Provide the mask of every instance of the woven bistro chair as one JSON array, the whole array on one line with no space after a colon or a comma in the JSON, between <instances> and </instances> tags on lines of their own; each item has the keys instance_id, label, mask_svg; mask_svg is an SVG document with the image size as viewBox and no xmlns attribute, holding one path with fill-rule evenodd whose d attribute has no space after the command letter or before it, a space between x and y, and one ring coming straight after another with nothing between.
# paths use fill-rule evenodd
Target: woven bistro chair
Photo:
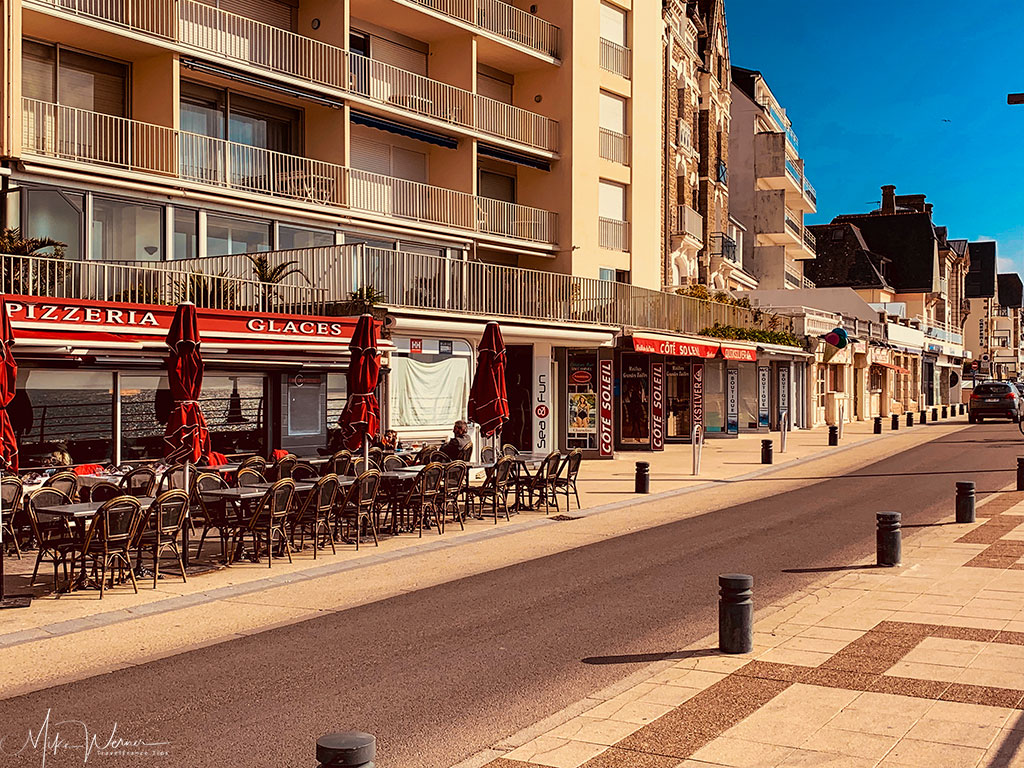
<instances>
[{"instance_id":1,"label":"woven bistro chair","mask_svg":"<svg viewBox=\"0 0 1024 768\"><path fill-rule=\"evenodd\" d=\"M450 513L453 520L459 522L460 528L464 530L465 509L460 507L460 497L468 504L467 488L468 466L464 461L455 461L448 464L444 467L442 488L438 497L438 509L439 517L443 524L446 515Z\"/></svg>"},{"instance_id":2,"label":"woven bistro chair","mask_svg":"<svg viewBox=\"0 0 1024 768\"><path fill-rule=\"evenodd\" d=\"M75 540L66 519L37 511L42 507L63 505L71 503L70 499L60 490L45 487L30 493L25 506L37 548L37 557L29 586L36 586L39 566L46 559L53 564L54 576L54 589L58 589L58 565L64 565L65 578L68 578L66 555L69 549L74 546Z\"/></svg>"},{"instance_id":3,"label":"woven bistro chair","mask_svg":"<svg viewBox=\"0 0 1024 768\"><path fill-rule=\"evenodd\" d=\"M293 467L292 471L291 478L297 482L315 482L321 475L312 465L304 462L299 462Z\"/></svg>"},{"instance_id":4,"label":"woven bistro chair","mask_svg":"<svg viewBox=\"0 0 1024 768\"><path fill-rule=\"evenodd\" d=\"M2 524L3 528L1 537L6 547L7 542L12 542L17 559L21 560L21 552L14 522L15 516L21 508L24 489L21 479L15 476L5 475L0 482L0 500L2 500Z\"/></svg>"},{"instance_id":5,"label":"woven bistro chair","mask_svg":"<svg viewBox=\"0 0 1024 768\"><path fill-rule=\"evenodd\" d=\"M187 578L181 554L178 545L178 539L184 526L189 508L189 496L182 490L176 489L165 492L155 499L146 514L137 537L137 562L140 568L143 551L147 551L153 556L153 586L156 590L159 577L160 556L169 549L177 561L183 582L187 583Z\"/></svg>"},{"instance_id":6,"label":"woven bistro chair","mask_svg":"<svg viewBox=\"0 0 1024 768\"><path fill-rule=\"evenodd\" d=\"M381 466L383 464L384 452L380 447L369 448L368 454L368 458L374 462L377 466Z\"/></svg>"},{"instance_id":7,"label":"woven bistro chair","mask_svg":"<svg viewBox=\"0 0 1024 768\"><path fill-rule=\"evenodd\" d=\"M478 515L482 517L484 503L489 500L491 504L495 525L498 521L499 506L504 512L506 520L510 520L507 498L509 491L509 487L513 474L513 457L502 456L493 467L487 471L487 478L481 486L470 486L469 491L469 498L476 501L478 506Z\"/></svg>"},{"instance_id":8,"label":"woven bistro chair","mask_svg":"<svg viewBox=\"0 0 1024 768\"><path fill-rule=\"evenodd\" d=\"M457 455L455 460L467 462L471 461L473 450L473 446L471 442L470 444L462 448Z\"/></svg>"},{"instance_id":9,"label":"woven bistro chair","mask_svg":"<svg viewBox=\"0 0 1024 768\"><path fill-rule=\"evenodd\" d=\"M405 469L408 466L402 458L396 455L388 455L384 457L383 464L383 472Z\"/></svg>"},{"instance_id":10,"label":"woven bistro chair","mask_svg":"<svg viewBox=\"0 0 1024 768\"><path fill-rule=\"evenodd\" d=\"M504 444L501 448L501 453L506 456L510 456L514 457L519 455L520 453L519 449L514 446L510 444Z\"/></svg>"},{"instance_id":11,"label":"woven bistro chair","mask_svg":"<svg viewBox=\"0 0 1024 768\"><path fill-rule=\"evenodd\" d=\"M290 479L294 468L299 460L296 455L289 453L282 457L268 470L267 474L277 480Z\"/></svg>"},{"instance_id":12,"label":"woven bistro chair","mask_svg":"<svg viewBox=\"0 0 1024 768\"><path fill-rule=\"evenodd\" d=\"M303 548L306 530L310 531L313 544L313 559L317 559L318 541L321 534L325 534L326 540L330 542L332 553L336 553L330 524L337 497L339 480L338 475L328 474L318 479L313 489L308 492L301 508L296 515L292 527L292 539L294 540L296 527L300 534L299 549Z\"/></svg>"},{"instance_id":13,"label":"woven bistro chair","mask_svg":"<svg viewBox=\"0 0 1024 768\"><path fill-rule=\"evenodd\" d=\"M129 494L126 489L119 485L106 481L101 481L86 489L87 488L83 488L82 493L83 496L88 489L89 500L93 502L105 502L122 495L136 495L134 494Z\"/></svg>"},{"instance_id":14,"label":"woven bistro chair","mask_svg":"<svg viewBox=\"0 0 1024 768\"><path fill-rule=\"evenodd\" d=\"M228 544L232 533L238 521L238 516L234 507L226 499L206 496L205 491L224 489L229 486L218 473L203 473L194 482L190 505L196 509L203 522L203 530L196 553L196 559L200 558L207 537L212 530L216 530L221 543L222 561L229 562Z\"/></svg>"},{"instance_id":15,"label":"woven bistro chair","mask_svg":"<svg viewBox=\"0 0 1024 768\"><path fill-rule=\"evenodd\" d=\"M74 472L66 471L59 471L46 480L43 487L58 490L73 502L78 497L79 482L78 477Z\"/></svg>"},{"instance_id":16,"label":"woven bistro chair","mask_svg":"<svg viewBox=\"0 0 1024 768\"><path fill-rule=\"evenodd\" d=\"M346 536L349 525L355 524L355 545L358 552L362 534L362 525L365 523L372 533L375 546L379 546L375 508L381 480L380 472L376 470L368 470L357 477L340 503L336 504L335 517L335 527L342 537Z\"/></svg>"},{"instance_id":17,"label":"woven bistro chair","mask_svg":"<svg viewBox=\"0 0 1024 768\"><path fill-rule=\"evenodd\" d=\"M265 477L255 469L251 468L246 468L238 471L236 478L236 487L245 487L267 483Z\"/></svg>"},{"instance_id":18,"label":"woven bistro chair","mask_svg":"<svg viewBox=\"0 0 1024 768\"><path fill-rule=\"evenodd\" d=\"M535 509L534 498L538 507L543 502L546 514L548 513L553 499L557 511L557 498L554 498L554 480L558 473L562 458L558 452L550 452L532 476L526 476L523 480L522 485L529 495L529 507Z\"/></svg>"},{"instance_id":19,"label":"woven bistro chair","mask_svg":"<svg viewBox=\"0 0 1024 768\"><path fill-rule=\"evenodd\" d=\"M148 467L141 467L131 471L122 477L119 485L127 494L138 497L152 497L155 491L157 479L155 471Z\"/></svg>"},{"instance_id":20,"label":"woven bistro chair","mask_svg":"<svg viewBox=\"0 0 1024 768\"><path fill-rule=\"evenodd\" d=\"M558 493L564 492L566 499L566 512L570 510L570 493L574 494L577 504L577 509L581 508L580 500L577 487L577 480L583 457L582 449L576 447L563 460L555 476L551 478L551 492L554 498L556 510L558 512Z\"/></svg>"},{"instance_id":21,"label":"woven bistro chair","mask_svg":"<svg viewBox=\"0 0 1024 768\"><path fill-rule=\"evenodd\" d=\"M259 558L260 544L265 540L267 550L268 568L272 566L274 542L277 538L291 564L291 550L286 529L289 524L295 492L294 488L295 484L291 478L282 478L274 483L266 492L243 528L239 528L239 548L244 542L246 532L252 536L255 558Z\"/></svg>"},{"instance_id":22,"label":"woven bistro chair","mask_svg":"<svg viewBox=\"0 0 1024 768\"><path fill-rule=\"evenodd\" d=\"M433 517L436 526L439 534L443 533L443 522L438 511L439 500L445 465L436 462L432 462L420 470L405 496L399 503L399 512L411 512L413 517L412 524L417 531L422 538L424 520Z\"/></svg>"},{"instance_id":23,"label":"woven bistro chair","mask_svg":"<svg viewBox=\"0 0 1024 768\"><path fill-rule=\"evenodd\" d=\"M438 450L438 446L434 445L429 446L422 446L419 450L409 462L412 466L424 465L429 463L431 455Z\"/></svg>"},{"instance_id":24,"label":"woven bistro chair","mask_svg":"<svg viewBox=\"0 0 1024 768\"><path fill-rule=\"evenodd\" d=\"M491 446L487 446L481 450L481 455L480 457L481 463L488 464L494 464L496 460L496 452L495 448Z\"/></svg>"},{"instance_id":25,"label":"woven bistro chair","mask_svg":"<svg viewBox=\"0 0 1024 768\"><path fill-rule=\"evenodd\" d=\"M184 465L175 465L168 468L161 477L157 490L161 491L178 489L189 491L185 486L185 481L186 469ZM189 469L190 481L199 473L193 468Z\"/></svg>"},{"instance_id":26,"label":"woven bistro chair","mask_svg":"<svg viewBox=\"0 0 1024 768\"><path fill-rule=\"evenodd\" d=\"M380 471L380 466L371 460L367 464L363 458L360 457L353 460L349 473L350 476L358 477L367 471L373 470L376 471Z\"/></svg>"},{"instance_id":27,"label":"woven bistro chair","mask_svg":"<svg viewBox=\"0 0 1024 768\"><path fill-rule=\"evenodd\" d=\"M439 450L434 450L430 453L427 464L433 463L446 464L453 460L446 454Z\"/></svg>"},{"instance_id":28,"label":"woven bistro chair","mask_svg":"<svg viewBox=\"0 0 1024 768\"><path fill-rule=\"evenodd\" d=\"M267 468L267 460L260 456L250 456L240 462L239 471L247 469L253 469L261 475L265 475Z\"/></svg>"},{"instance_id":29,"label":"woven bistro chair","mask_svg":"<svg viewBox=\"0 0 1024 768\"><path fill-rule=\"evenodd\" d=\"M136 541L137 532L144 516L140 501L134 496L122 495L103 503L88 522L84 541L80 551L86 560L92 560L94 573L99 570L100 599L103 598L108 569L110 570L110 583L112 589L114 584L114 564L121 571L127 570L135 592L139 590L133 571L130 557L132 548Z\"/></svg>"},{"instance_id":30,"label":"woven bistro chair","mask_svg":"<svg viewBox=\"0 0 1024 768\"><path fill-rule=\"evenodd\" d=\"M322 471L324 475L331 474L335 474L340 478L349 475L349 471L352 463L352 453L347 450L342 450L334 453L330 458L323 466Z\"/></svg>"}]
</instances>

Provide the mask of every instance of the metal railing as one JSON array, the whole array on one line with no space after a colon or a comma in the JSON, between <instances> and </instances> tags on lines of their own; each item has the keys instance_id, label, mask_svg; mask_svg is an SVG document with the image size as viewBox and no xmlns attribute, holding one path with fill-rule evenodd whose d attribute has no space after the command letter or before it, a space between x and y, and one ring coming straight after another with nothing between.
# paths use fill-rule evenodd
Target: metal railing
<instances>
[{"instance_id":1,"label":"metal railing","mask_svg":"<svg viewBox=\"0 0 1024 768\"><path fill-rule=\"evenodd\" d=\"M617 251L626 252L630 251L629 223L621 220L599 217L598 221L599 239L599 247Z\"/></svg>"},{"instance_id":2,"label":"metal railing","mask_svg":"<svg viewBox=\"0 0 1024 768\"><path fill-rule=\"evenodd\" d=\"M717 256L734 263L738 263L739 259L736 241L724 233L718 232L712 233L710 243L712 256Z\"/></svg>"},{"instance_id":3,"label":"metal railing","mask_svg":"<svg viewBox=\"0 0 1024 768\"><path fill-rule=\"evenodd\" d=\"M181 43L205 55L212 55L367 98L417 114L545 150L557 151L558 123L550 118L352 53L338 47L193 0L25 0L31 4L96 19Z\"/></svg>"},{"instance_id":4,"label":"metal railing","mask_svg":"<svg viewBox=\"0 0 1024 768\"><path fill-rule=\"evenodd\" d=\"M602 158L624 165L630 165L630 139L627 135L603 128L601 127L599 137L599 153Z\"/></svg>"},{"instance_id":5,"label":"metal railing","mask_svg":"<svg viewBox=\"0 0 1024 768\"><path fill-rule=\"evenodd\" d=\"M534 15L499 0L403 0L403 2L421 6L479 28L518 44L557 59L560 54L560 28Z\"/></svg>"},{"instance_id":6,"label":"metal railing","mask_svg":"<svg viewBox=\"0 0 1024 768\"><path fill-rule=\"evenodd\" d=\"M804 193L809 200L816 205L816 191L813 186L805 176L803 180L803 185Z\"/></svg>"},{"instance_id":7,"label":"metal railing","mask_svg":"<svg viewBox=\"0 0 1024 768\"><path fill-rule=\"evenodd\" d=\"M241 276L252 271L252 266L244 256L231 258L223 266L212 260L187 262L121 263L94 261L78 261L42 256L2 255L0 259L0 291L4 294L53 298L62 298L149 305L175 305L183 301L190 301L203 308L261 312L318 315L323 314L326 289L296 282L269 284Z\"/></svg>"},{"instance_id":8,"label":"metal railing","mask_svg":"<svg viewBox=\"0 0 1024 768\"><path fill-rule=\"evenodd\" d=\"M802 216L791 210L789 207L785 207L784 216L786 226L799 240L802 236L802 231L803 227L802 222Z\"/></svg>"},{"instance_id":9,"label":"metal railing","mask_svg":"<svg viewBox=\"0 0 1024 768\"><path fill-rule=\"evenodd\" d=\"M803 189L803 177L801 172L794 162L788 157L785 158L785 169L787 173L801 190Z\"/></svg>"},{"instance_id":10,"label":"metal railing","mask_svg":"<svg viewBox=\"0 0 1024 768\"><path fill-rule=\"evenodd\" d=\"M925 336L952 344L961 345L965 342L961 329L954 324L938 320L927 322L921 319L921 321Z\"/></svg>"},{"instance_id":11,"label":"metal railing","mask_svg":"<svg viewBox=\"0 0 1024 768\"><path fill-rule=\"evenodd\" d=\"M816 254L816 236L804 225L802 225L802 235L805 246L812 252Z\"/></svg>"},{"instance_id":12,"label":"metal railing","mask_svg":"<svg viewBox=\"0 0 1024 768\"><path fill-rule=\"evenodd\" d=\"M614 74L619 75L627 79L631 77L631 50L606 39L600 37L600 49L599 64L601 68Z\"/></svg>"},{"instance_id":13,"label":"metal railing","mask_svg":"<svg viewBox=\"0 0 1024 768\"><path fill-rule=\"evenodd\" d=\"M673 224L674 233L690 235L699 241L703 241L703 217L695 210L686 205L676 205L675 218Z\"/></svg>"},{"instance_id":14,"label":"metal railing","mask_svg":"<svg viewBox=\"0 0 1024 768\"><path fill-rule=\"evenodd\" d=\"M554 243L557 236L557 213L333 164L183 131L24 98L23 134L26 153L100 164L176 177L190 182L442 225L486 234L543 243Z\"/></svg>"}]
</instances>

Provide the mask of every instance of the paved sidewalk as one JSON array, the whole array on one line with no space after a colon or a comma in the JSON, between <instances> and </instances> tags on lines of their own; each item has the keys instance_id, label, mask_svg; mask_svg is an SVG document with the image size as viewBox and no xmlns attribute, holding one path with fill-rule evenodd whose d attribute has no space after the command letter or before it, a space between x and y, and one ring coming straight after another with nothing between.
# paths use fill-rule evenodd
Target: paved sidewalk
<instances>
[{"instance_id":1,"label":"paved sidewalk","mask_svg":"<svg viewBox=\"0 0 1024 768\"><path fill-rule=\"evenodd\" d=\"M530 768L713 768L723 766L761 768L800 766L922 768L1024 768L1024 494L1006 488L980 502L975 524L957 525L951 515L935 525L904 533L903 566L879 569L871 561L839 563L814 586L783 604L762 607L756 614L754 652L739 657L719 654L714 636L687 649L671 652L620 684L595 695L463 763L458 768Z\"/></svg>"}]
</instances>

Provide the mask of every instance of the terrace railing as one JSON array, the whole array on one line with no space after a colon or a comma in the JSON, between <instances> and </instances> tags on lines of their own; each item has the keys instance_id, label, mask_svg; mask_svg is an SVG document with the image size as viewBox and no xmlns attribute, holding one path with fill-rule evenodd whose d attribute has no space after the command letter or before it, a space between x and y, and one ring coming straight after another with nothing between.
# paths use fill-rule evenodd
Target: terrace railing
<instances>
[{"instance_id":1,"label":"terrace railing","mask_svg":"<svg viewBox=\"0 0 1024 768\"><path fill-rule=\"evenodd\" d=\"M599 247L622 252L630 252L630 229L629 222L600 216L598 220Z\"/></svg>"},{"instance_id":2,"label":"terrace railing","mask_svg":"<svg viewBox=\"0 0 1024 768\"><path fill-rule=\"evenodd\" d=\"M404 0L406 2L421 6L477 27L556 59L560 54L560 28L534 15L499 0Z\"/></svg>"},{"instance_id":3,"label":"terrace railing","mask_svg":"<svg viewBox=\"0 0 1024 768\"><path fill-rule=\"evenodd\" d=\"M631 53L630 49L605 39L601 37L600 44L599 64L602 69L629 79L631 75Z\"/></svg>"},{"instance_id":4,"label":"terrace railing","mask_svg":"<svg viewBox=\"0 0 1024 768\"><path fill-rule=\"evenodd\" d=\"M622 165L630 165L630 141L627 135L607 129L601 128L599 135L599 151L600 157Z\"/></svg>"}]
</instances>

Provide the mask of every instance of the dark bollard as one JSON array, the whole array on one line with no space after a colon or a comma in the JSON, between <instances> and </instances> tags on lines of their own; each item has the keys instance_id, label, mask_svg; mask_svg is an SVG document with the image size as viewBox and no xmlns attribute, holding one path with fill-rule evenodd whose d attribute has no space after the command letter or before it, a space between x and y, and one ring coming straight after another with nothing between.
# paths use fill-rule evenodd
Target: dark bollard
<instances>
[{"instance_id":1,"label":"dark bollard","mask_svg":"<svg viewBox=\"0 0 1024 768\"><path fill-rule=\"evenodd\" d=\"M920 412L919 423L923 425L927 423L927 411L923 409Z\"/></svg>"},{"instance_id":2,"label":"dark bollard","mask_svg":"<svg viewBox=\"0 0 1024 768\"><path fill-rule=\"evenodd\" d=\"M839 441L838 434L838 426L829 426L828 431L828 446L837 446Z\"/></svg>"},{"instance_id":3,"label":"dark bollard","mask_svg":"<svg viewBox=\"0 0 1024 768\"><path fill-rule=\"evenodd\" d=\"M1016 490L1020 491L1024 490L1024 458L1018 457L1017 461L1016 480Z\"/></svg>"},{"instance_id":4,"label":"dark bollard","mask_svg":"<svg viewBox=\"0 0 1024 768\"><path fill-rule=\"evenodd\" d=\"M882 416L878 416L874 418L874 425L873 434L882 434Z\"/></svg>"},{"instance_id":5,"label":"dark bollard","mask_svg":"<svg viewBox=\"0 0 1024 768\"><path fill-rule=\"evenodd\" d=\"M650 493L650 485L649 462L637 461L635 467L635 493L642 494L646 494Z\"/></svg>"},{"instance_id":6,"label":"dark bollard","mask_svg":"<svg viewBox=\"0 0 1024 768\"><path fill-rule=\"evenodd\" d=\"M943 407L942 405L942 410L941 414L943 419L944 419L948 418L949 414L948 413L948 407L944 405Z\"/></svg>"},{"instance_id":7,"label":"dark bollard","mask_svg":"<svg viewBox=\"0 0 1024 768\"><path fill-rule=\"evenodd\" d=\"M966 414L967 412L967 405L962 403L960 405L960 414L961 416Z\"/></svg>"},{"instance_id":8,"label":"dark bollard","mask_svg":"<svg viewBox=\"0 0 1024 768\"><path fill-rule=\"evenodd\" d=\"M876 561L879 566L898 566L901 561L901 514L897 512L881 512L876 514Z\"/></svg>"},{"instance_id":9,"label":"dark bollard","mask_svg":"<svg viewBox=\"0 0 1024 768\"><path fill-rule=\"evenodd\" d=\"M773 439L763 439L761 442L761 464L773 464Z\"/></svg>"},{"instance_id":10,"label":"dark bollard","mask_svg":"<svg viewBox=\"0 0 1024 768\"><path fill-rule=\"evenodd\" d=\"M932 422L936 422L938 419L938 408L934 407L931 410L931 416Z\"/></svg>"},{"instance_id":11,"label":"dark bollard","mask_svg":"<svg viewBox=\"0 0 1024 768\"><path fill-rule=\"evenodd\" d=\"M971 523L975 522L975 502L976 496L975 487L975 483L971 481L960 481L956 483L956 489L955 510L957 523Z\"/></svg>"},{"instance_id":12,"label":"dark bollard","mask_svg":"<svg viewBox=\"0 0 1024 768\"><path fill-rule=\"evenodd\" d=\"M316 758L319 763L319 768L375 768L376 738L370 734L354 731L350 731L325 735L319 738L316 743Z\"/></svg>"},{"instance_id":13,"label":"dark bollard","mask_svg":"<svg viewBox=\"0 0 1024 768\"><path fill-rule=\"evenodd\" d=\"M898 431L900 427L900 420L898 414L893 414L891 417L891 429L894 431Z\"/></svg>"},{"instance_id":14,"label":"dark bollard","mask_svg":"<svg viewBox=\"0 0 1024 768\"><path fill-rule=\"evenodd\" d=\"M910 427L914 426L914 416L912 412L908 412L906 415L906 427Z\"/></svg>"},{"instance_id":15,"label":"dark bollard","mask_svg":"<svg viewBox=\"0 0 1024 768\"><path fill-rule=\"evenodd\" d=\"M719 576L720 595L719 608L719 650L724 653L736 654L749 653L753 648L753 605L752 594L753 576L741 574L725 574Z\"/></svg>"}]
</instances>

